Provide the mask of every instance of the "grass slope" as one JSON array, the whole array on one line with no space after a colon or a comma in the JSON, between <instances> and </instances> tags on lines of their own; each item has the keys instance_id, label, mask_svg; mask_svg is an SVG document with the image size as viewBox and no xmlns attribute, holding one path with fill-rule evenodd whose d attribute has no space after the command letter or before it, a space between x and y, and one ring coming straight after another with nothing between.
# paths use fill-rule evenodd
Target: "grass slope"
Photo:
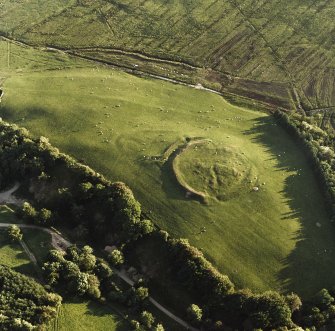
<instances>
[{"instance_id":1,"label":"grass slope","mask_svg":"<svg viewBox=\"0 0 335 331\"><path fill-rule=\"evenodd\" d=\"M25 253L19 243L10 243L7 238L6 230L0 229L0 259L2 264L14 269L15 271L23 273L29 276L36 276L34 266Z\"/></svg>"},{"instance_id":2,"label":"grass slope","mask_svg":"<svg viewBox=\"0 0 335 331\"><path fill-rule=\"evenodd\" d=\"M35 229L22 229L22 231L24 238L25 243L26 243L30 250L35 255L37 262L41 268L43 264L47 257L47 255L50 249L52 249L51 240L51 235L48 233L41 230Z\"/></svg>"},{"instance_id":3,"label":"grass slope","mask_svg":"<svg viewBox=\"0 0 335 331\"><path fill-rule=\"evenodd\" d=\"M105 306L94 302L78 299L71 301L65 301L62 305L57 317L49 327L49 331L54 331L71 330L76 331L82 330L93 331L97 330L126 331L128 324L121 318L119 313L114 311L111 306L107 305ZM51 235L41 230L29 229L24 229L23 232L25 242L31 251L35 256L40 267L42 266L50 249L52 249L51 242ZM0 254L3 254L3 248L0 248Z\"/></svg>"},{"instance_id":4,"label":"grass slope","mask_svg":"<svg viewBox=\"0 0 335 331\"><path fill-rule=\"evenodd\" d=\"M82 330L93 331L103 331L107 330L116 331L126 331L128 325L116 314L111 313L111 310L109 306L105 306L91 302L74 301L72 302L64 302L54 323L49 327L49 331L64 331L69 330L78 331Z\"/></svg>"},{"instance_id":5,"label":"grass slope","mask_svg":"<svg viewBox=\"0 0 335 331\"><path fill-rule=\"evenodd\" d=\"M5 39L0 38L0 84L10 75L14 73L19 74L29 71L55 70L74 67L84 67L90 65L85 61L71 57L65 53L50 49L43 48L43 51L36 49L14 42L9 42Z\"/></svg>"},{"instance_id":6,"label":"grass slope","mask_svg":"<svg viewBox=\"0 0 335 331\"><path fill-rule=\"evenodd\" d=\"M207 256L222 272L227 273L238 286L246 286L260 290L275 288L294 290L303 295L308 295L323 287L332 285L335 274L335 250L334 231L327 217L317 183L303 154L287 134L268 115L232 106L216 95L181 86L155 80L138 78L121 72L98 68L13 74L5 83L5 95L0 108L0 116L28 128L35 134L50 137L52 143L98 170L113 180L121 180L129 184L143 205L145 211L158 225L179 237L188 237L194 245L203 249ZM208 206L188 199L176 184L170 168L158 165L152 158L163 154L166 149L177 141L187 137L201 137L210 139L219 146L236 149L244 153L248 161L257 172L258 182L267 184L257 192L244 192L239 197L222 201L212 200ZM322 223L322 228L316 227L316 222ZM201 233L203 226L208 231Z\"/></svg>"},{"instance_id":7,"label":"grass slope","mask_svg":"<svg viewBox=\"0 0 335 331\"><path fill-rule=\"evenodd\" d=\"M0 4L0 31L18 38L37 44L51 44L71 49L81 49L84 53L103 58L115 57L114 48L143 53L162 58L187 62L215 70L207 74L214 80L222 83L219 73L228 73L247 80L234 79L230 82L224 81L234 92L244 94L264 94L268 97L279 95L295 99L296 91L305 108L329 107L335 105L334 80L334 56L335 52L333 34L335 27L333 18L335 1L290 0L272 1L233 0L183 1L147 0L140 3L133 0L66 1L62 0L50 1L31 0L19 3L6 0ZM281 91L289 89L290 93Z\"/></svg>"}]
</instances>

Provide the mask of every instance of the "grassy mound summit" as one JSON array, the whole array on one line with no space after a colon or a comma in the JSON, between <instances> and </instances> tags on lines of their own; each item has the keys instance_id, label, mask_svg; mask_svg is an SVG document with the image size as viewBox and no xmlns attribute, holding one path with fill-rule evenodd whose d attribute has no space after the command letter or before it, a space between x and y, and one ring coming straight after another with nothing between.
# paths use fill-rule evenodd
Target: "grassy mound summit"
<instances>
[{"instance_id":1,"label":"grassy mound summit","mask_svg":"<svg viewBox=\"0 0 335 331\"><path fill-rule=\"evenodd\" d=\"M207 140L205 143L192 145L181 153L178 160L178 169L181 175L188 184L196 190L203 192L210 197L220 200L226 200L249 192L254 188L258 187L260 183L252 166L247 156L239 148L231 146L222 146L222 143L215 144Z\"/></svg>"}]
</instances>

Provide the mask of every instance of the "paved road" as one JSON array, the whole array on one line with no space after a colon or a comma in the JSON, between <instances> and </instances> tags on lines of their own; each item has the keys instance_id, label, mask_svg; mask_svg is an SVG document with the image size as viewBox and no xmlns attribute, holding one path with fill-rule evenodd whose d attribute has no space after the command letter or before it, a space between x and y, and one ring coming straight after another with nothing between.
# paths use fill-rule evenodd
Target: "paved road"
<instances>
[{"instance_id":1,"label":"paved road","mask_svg":"<svg viewBox=\"0 0 335 331\"><path fill-rule=\"evenodd\" d=\"M21 228L32 229L36 229L47 232L51 235L52 239L52 246L56 249L60 250L64 250L73 244L64 238L58 233L55 230L34 225L5 223L0 223L0 228L6 228L12 225L16 225ZM162 312L167 316L188 330L195 331L199 331L199 330L191 326L183 320L178 317L161 305L155 300L151 297L149 297L150 302L155 306ZM126 273L125 270L118 270L114 269L115 274L117 275L127 283L132 286L134 283ZM35 257L23 241L21 241L21 244L24 249L29 257L35 265L37 265L37 261Z\"/></svg>"},{"instance_id":2,"label":"paved road","mask_svg":"<svg viewBox=\"0 0 335 331\"><path fill-rule=\"evenodd\" d=\"M56 231L49 228L42 227L34 225L22 224L2 223L0 223L0 227L4 228L8 227L12 225L16 225L21 228L32 229L37 229L48 233L51 235L52 241L51 243L54 248L60 250L64 250L68 247L72 245L69 241L64 238L58 233Z\"/></svg>"},{"instance_id":3,"label":"paved road","mask_svg":"<svg viewBox=\"0 0 335 331\"><path fill-rule=\"evenodd\" d=\"M172 313L167 309L164 307L151 297L149 297L149 300L152 304L166 315L182 326L186 328L188 330L195 331L199 331L199 330L193 327ZM129 278L131 277L129 277L124 269L118 270L114 270L114 272L127 283L132 286L134 285L134 281Z\"/></svg>"}]
</instances>

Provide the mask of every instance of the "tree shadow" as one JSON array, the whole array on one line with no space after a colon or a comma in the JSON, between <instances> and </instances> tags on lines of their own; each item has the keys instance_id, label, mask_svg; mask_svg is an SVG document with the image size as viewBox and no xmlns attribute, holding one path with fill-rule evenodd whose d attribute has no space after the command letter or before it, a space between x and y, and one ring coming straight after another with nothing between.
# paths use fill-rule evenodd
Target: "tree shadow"
<instances>
[{"instance_id":1,"label":"tree shadow","mask_svg":"<svg viewBox=\"0 0 335 331\"><path fill-rule=\"evenodd\" d=\"M129 326L127 322L123 317L123 313L119 310L109 304L105 304L103 305L99 303L90 300L87 306L88 309L85 314L87 315L98 316L98 317L109 316L113 313L113 318L114 320L117 324L115 330L118 331L124 331L128 330Z\"/></svg>"},{"instance_id":2,"label":"tree shadow","mask_svg":"<svg viewBox=\"0 0 335 331\"><path fill-rule=\"evenodd\" d=\"M276 161L278 170L294 171L297 175L289 175L284 181L284 190L280 192L292 211L281 214L281 222L288 222L298 219L300 229L294 233L290 239L295 241L295 248L282 261L283 269L278 273L277 278L284 292L294 291L303 297L309 297L322 288L329 288L335 285L335 230L326 211L326 206L320 188L320 184L317 180L310 163L302 148L276 121L272 116L258 118L254 127L243 134L250 135L252 140L263 146L272 155L272 159ZM290 224L283 224L283 226L290 226Z\"/></svg>"},{"instance_id":3,"label":"tree shadow","mask_svg":"<svg viewBox=\"0 0 335 331\"><path fill-rule=\"evenodd\" d=\"M51 121L56 119L56 117L50 112L48 112L46 108L39 107L35 106L27 106L20 108L16 107L12 107L11 105L2 104L0 107L1 116L7 121L11 121L12 122L15 120L16 123L24 127L25 121L25 119L33 120L37 120L46 116L51 117L49 116L53 117ZM21 119L17 119L18 115L17 116L18 113L22 114L22 115Z\"/></svg>"},{"instance_id":4,"label":"tree shadow","mask_svg":"<svg viewBox=\"0 0 335 331\"><path fill-rule=\"evenodd\" d=\"M32 264L32 262L28 262L12 268L14 270L19 273L24 274L28 276L30 276L37 279L37 276L35 272L34 268ZM24 257L26 257L25 255Z\"/></svg>"},{"instance_id":5,"label":"tree shadow","mask_svg":"<svg viewBox=\"0 0 335 331\"><path fill-rule=\"evenodd\" d=\"M116 309L110 304L106 303L101 303L90 300L86 298L78 297L79 296L70 297L68 293L61 291L57 293L59 293L64 299L62 304L67 304L80 305L84 304L86 308L86 311L79 315L81 316L83 315L95 317L107 317L112 315L113 320L116 324L113 324L113 330L118 331L129 331L129 325L123 316L122 312L120 312ZM75 308L77 311L76 307Z\"/></svg>"}]
</instances>

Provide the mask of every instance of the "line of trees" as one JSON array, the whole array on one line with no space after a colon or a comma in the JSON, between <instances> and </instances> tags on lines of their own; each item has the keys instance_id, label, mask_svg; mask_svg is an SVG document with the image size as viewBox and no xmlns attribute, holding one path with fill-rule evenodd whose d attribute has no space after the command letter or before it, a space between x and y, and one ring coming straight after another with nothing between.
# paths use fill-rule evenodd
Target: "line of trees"
<instances>
[{"instance_id":1,"label":"line of trees","mask_svg":"<svg viewBox=\"0 0 335 331\"><path fill-rule=\"evenodd\" d=\"M295 114L290 116L287 114L276 110L275 116L280 124L301 144L313 167L320 183L333 221L335 222L335 135L323 130L317 126L308 122L308 118Z\"/></svg>"},{"instance_id":2,"label":"line of trees","mask_svg":"<svg viewBox=\"0 0 335 331\"><path fill-rule=\"evenodd\" d=\"M166 249L168 262L172 270L171 277L183 285L194 301L193 305L184 316L193 316L191 320L207 330L219 330L227 326L242 330L246 327L267 329L284 327L291 328L298 324L302 326L319 326L333 319L333 305L318 305L311 302L301 306L301 299L295 294L284 296L274 291L256 294L248 290L235 290L234 285L227 276L221 274L206 260L201 252L189 244L187 240L170 238L168 234L155 228L151 221L143 219L140 205L128 187L122 183L111 183L91 169L78 163L73 159L51 146L45 138L32 139L26 131L15 126L0 121L0 172L5 174L0 181L4 186L10 180L19 180L29 187L32 204L25 204L20 212L21 216L32 222L48 225L62 222L76 234L78 240L86 243L90 241L99 247L112 243L120 247L129 246L143 237L157 236L161 238L159 244ZM111 281L107 284L111 287L104 290L100 278L90 269L85 269L70 259L68 251L65 260L50 261L51 266L44 266L51 281L65 283L69 286L68 291L81 289L83 295L100 296L103 289L104 297L112 300L125 298ZM315 161L321 160L320 167L324 179L323 183L330 183L333 177L334 164L329 149L323 149L331 139L315 129L310 137L319 136L317 148L314 138L309 143L317 149ZM77 281L65 282L67 268L73 270L78 277ZM286 115L275 114L282 121L286 121ZM327 186L330 200L332 196L331 186ZM110 259L118 260L121 256L114 256ZM335 294L327 292L331 297Z\"/></svg>"},{"instance_id":3,"label":"line of trees","mask_svg":"<svg viewBox=\"0 0 335 331\"><path fill-rule=\"evenodd\" d=\"M132 191L123 183L111 183L102 176L51 146L46 138L32 139L26 129L0 121L0 187L4 187L15 181L20 181L29 193L32 203L25 203L19 212L19 216L27 221L41 225L49 226L61 222L73 230L83 242L92 241L98 243L113 242L122 243L134 240L153 231L154 227L150 220L141 219L141 207L139 203L134 197Z\"/></svg>"},{"instance_id":4,"label":"line of trees","mask_svg":"<svg viewBox=\"0 0 335 331\"><path fill-rule=\"evenodd\" d=\"M65 252L54 250L49 251L48 257L43 266L44 277L50 287L58 292L63 294L63 296L72 298L74 296L83 297L103 303L110 301L119 303L129 308L132 316L137 316L138 320L133 319L129 320L130 324L133 330L150 331L164 331L163 325L155 322L154 316L146 310L148 303L149 291L147 287L140 281L126 290L117 285L116 280L113 275L113 271L107 262L101 258L97 258L93 253L93 249L87 245L81 248L74 245L67 248ZM121 253L117 249L112 252ZM118 259L118 265L121 260Z\"/></svg>"}]
</instances>

